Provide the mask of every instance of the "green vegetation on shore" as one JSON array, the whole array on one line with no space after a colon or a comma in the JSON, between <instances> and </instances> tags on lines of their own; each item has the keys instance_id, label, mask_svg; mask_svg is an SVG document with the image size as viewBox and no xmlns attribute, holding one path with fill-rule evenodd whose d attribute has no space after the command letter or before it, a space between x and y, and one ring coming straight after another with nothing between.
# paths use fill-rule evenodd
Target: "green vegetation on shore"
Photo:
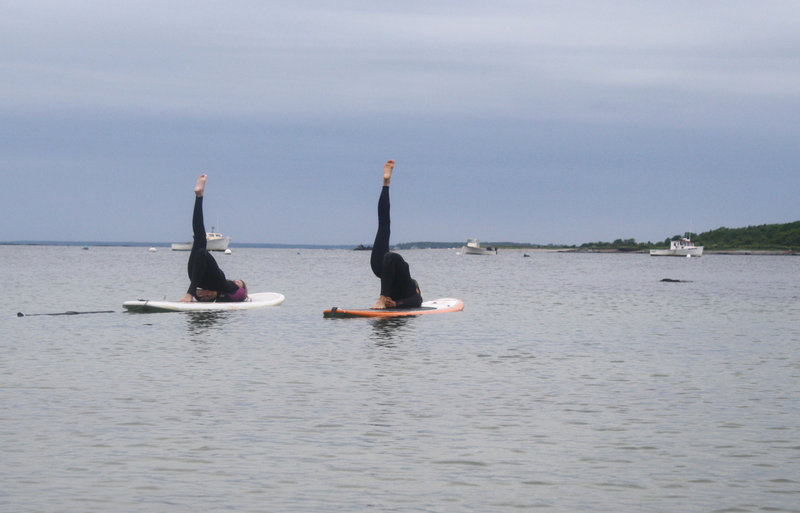
<instances>
[{"instance_id":1,"label":"green vegetation on shore","mask_svg":"<svg viewBox=\"0 0 800 513\"><path fill-rule=\"evenodd\" d=\"M769 224L739 228L730 228L722 227L699 234L688 232L670 237L659 243L638 243L633 239L618 239L611 243L603 242L586 243L581 245L581 249L614 249L620 251L634 251L669 247L670 241L683 237L690 238L695 245L702 246L707 250L714 251L756 250L761 251L790 251L795 252L800 250L800 220L791 223L777 224Z\"/></svg>"},{"instance_id":2,"label":"green vegetation on shore","mask_svg":"<svg viewBox=\"0 0 800 513\"><path fill-rule=\"evenodd\" d=\"M713 250L722 249L749 249L772 250L789 250L796 251L800 250L800 220L791 223L762 225L731 229L723 227L700 234L696 237L698 245L703 244L709 249Z\"/></svg>"},{"instance_id":3,"label":"green vegetation on shore","mask_svg":"<svg viewBox=\"0 0 800 513\"><path fill-rule=\"evenodd\" d=\"M576 246L506 242L486 242L481 245L496 247L503 249L568 249L630 252L669 247L670 241L683 237L689 237L697 246L703 246L710 251L770 251L793 252L800 251L800 220L791 223L777 224L769 224L739 228L730 228L722 227L698 234L689 232L667 238L661 242L638 242L634 239L618 239L612 242L589 242ZM463 246L465 242L412 242L395 245L397 249L432 248L455 248Z\"/></svg>"}]
</instances>

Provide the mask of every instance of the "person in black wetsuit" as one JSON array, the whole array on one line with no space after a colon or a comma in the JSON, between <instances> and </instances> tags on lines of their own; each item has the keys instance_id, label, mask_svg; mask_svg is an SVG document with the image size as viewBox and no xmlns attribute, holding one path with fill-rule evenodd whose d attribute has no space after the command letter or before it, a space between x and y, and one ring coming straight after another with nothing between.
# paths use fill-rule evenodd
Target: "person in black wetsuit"
<instances>
[{"instance_id":1,"label":"person in black wetsuit","mask_svg":"<svg viewBox=\"0 0 800 513\"><path fill-rule=\"evenodd\" d=\"M374 273L381 281L381 290L379 299L372 309L400 308L414 308L421 306L422 298L417 281L411 278L408 265L400 255L389 250L390 226L390 214L389 185L394 166L394 160L388 160L384 167L384 174L383 185L378 204L378 229L371 253L371 267Z\"/></svg>"},{"instance_id":2,"label":"person in black wetsuit","mask_svg":"<svg viewBox=\"0 0 800 513\"><path fill-rule=\"evenodd\" d=\"M207 178L207 174L201 174L196 183L194 190L196 195L192 221L193 233L193 243L188 263L188 272L190 280L190 285L185 296L179 302L205 301L230 302L243 301L247 299L247 286L242 280L227 280L224 273L219 267L216 261L207 249L207 237L203 219L203 210L202 205L205 185Z\"/></svg>"}]
</instances>

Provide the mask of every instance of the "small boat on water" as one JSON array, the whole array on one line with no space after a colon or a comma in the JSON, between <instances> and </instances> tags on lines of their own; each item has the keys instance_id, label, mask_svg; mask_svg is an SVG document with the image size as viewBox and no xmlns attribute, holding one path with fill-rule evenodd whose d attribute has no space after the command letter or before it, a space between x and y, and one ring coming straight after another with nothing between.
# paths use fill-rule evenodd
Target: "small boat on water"
<instances>
[{"instance_id":1,"label":"small boat on water","mask_svg":"<svg viewBox=\"0 0 800 513\"><path fill-rule=\"evenodd\" d=\"M702 256L704 246L696 246L687 238L680 238L680 239L670 241L670 249L654 249L650 250L650 256L667 256L690 257L697 257Z\"/></svg>"},{"instance_id":2,"label":"small boat on water","mask_svg":"<svg viewBox=\"0 0 800 513\"><path fill-rule=\"evenodd\" d=\"M497 248L492 247L488 246L486 247L482 247L477 239L473 238L469 238L465 246L462 247L462 254L471 255L497 255Z\"/></svg>"},{"instance_id":3,"label":"small boat on water","mask_svg":"<svg viewBox=\"0 0 800 513\"><path fill-rule=\"evenodd\" d=\"M207 250L212 251L226 251L230 242L230 237L222 235L221 233L214 232L212 226L212 231L206 233L207 241ZM192 248L192 242L187 243L173 243L170 248L175 251L190 251Z\"/></svg>"}]
</instances>

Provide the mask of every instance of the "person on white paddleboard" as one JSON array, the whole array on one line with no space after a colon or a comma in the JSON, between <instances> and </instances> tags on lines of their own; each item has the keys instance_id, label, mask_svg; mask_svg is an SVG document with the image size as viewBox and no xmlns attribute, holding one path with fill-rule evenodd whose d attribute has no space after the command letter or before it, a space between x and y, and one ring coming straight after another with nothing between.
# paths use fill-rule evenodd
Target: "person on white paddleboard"
<instances>
[{"instance_id":1,"label":"person on white paddleboard","mask_svg":"<svg viewBox=\"0 0 800 513\"><path fill-rule=\"evenodd\" d=\"M204 225L202 204L207 175L201 174L196 183L194 190L196 196L192 220L193 234L193 243L188 263L188 272L190 280L190 285L185 296L178 301L183 302L202 301L233 302L241 302L247 299L247 286L243 280L227 280L224 273L219 267L215 259L207 249L207 237Z\"/></svg>"},{"instance_id":2,"label":"person on white paddleboard","mask_svg":"<svg viewBox=\"0 0 800 513\"><path fill-rule=\"evenodd\" d=\"M394 160L388 160L384 166L383 177L383 185L378 204L378 229L371 253L371 267L374 273L381 281L381 288L380 297L372 309L401 308L418 308L422 302L421 294L417 281L411 278L409 266L400 255L389 250L390 227L390 212L389 189L391 177L394 167Z\"/></svg>"}]
</instances>

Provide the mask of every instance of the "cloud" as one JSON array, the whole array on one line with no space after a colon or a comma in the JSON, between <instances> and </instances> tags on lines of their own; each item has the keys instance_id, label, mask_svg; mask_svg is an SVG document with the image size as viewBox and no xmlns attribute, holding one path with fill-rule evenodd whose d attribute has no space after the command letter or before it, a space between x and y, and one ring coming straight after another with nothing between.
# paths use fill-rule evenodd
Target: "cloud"
<instances>
[{"instance_id":1,"label":"cloud","mask_svg":"<svg viewBox=\"0 0 800 513\"><path fill-rule=\"evenodd\" d=\"M796 40L800 4L789 2L531 2L514 0L493 2L255 1L210 2L10 2L0 7L0 104L4 173L19 173L25 203L14 206L34 219L54 217L48 200L26 176L46 178L64 168L91 179L84 193L86 209L93 209L94 197L114 197L118 182L133 190L141 177L164 188L151 193L165 206L199 168L226 172L215 184L258 184L243 193L253 205L279 183L282 192L273 198L286 211L308 200L313 206L304 219L284 221L285 231L269 240L300 242L362 240L360 228L345 234L307 228L340 204L352 207L336 215L356 227L370 166L394 156L421 190L405 229L398 219L398 236L422 239L421 226L442 238L448 230L490 241L494 234L469 233L468 225L494 226L501 239L525 232L529 241L554 242L625 237L660 239L683 230L663 227L691 223L696 231L744 218L742 204L752 204L743 223L793 220L797 210L783 192L797 189L795 124L800 112L800 62ZM438 201L447 207L477 196L494 207L490 214L464 213L456 226L425 222L425 210ZM694 202L692 212L640 214L643 197L655 203L677 193ZM145 229L106 215L108 237L117 225L123 235ZM46 238L47 222L28 224L23 231ZM255 226L244 239L256 241L263 233ZM59 216L66 228L88 222L70 223L70 213ZM96 212L80 212L81 220L101 219ZM309 179L316 172L327 179Z\"/></svg>"},{"instance_id":2,"label":"cloud","mask_svg":"<svg viewBox=\"0 0 800 513\"><path fill-rule=\"evenodd\" d=\"M593 114L618 109L626 97L653 92L666 103L678 95L781 96L794 96L800 75L795 57L794 36L798 12L791 4L777 3L769 14L742 4L716 3L697 5L692 3L642 4L637 2L493 3L376 4L371 2L300 2L296 3L216 2L59 3L53 2L35 8L23 3L12 4L3 23L6 70L3 86L5 102L35 106L190 112L201 110L231 115L295 113L339 114L352 111L495 112L556 115L586 109Z\"/></svg>"}]
</instances>

